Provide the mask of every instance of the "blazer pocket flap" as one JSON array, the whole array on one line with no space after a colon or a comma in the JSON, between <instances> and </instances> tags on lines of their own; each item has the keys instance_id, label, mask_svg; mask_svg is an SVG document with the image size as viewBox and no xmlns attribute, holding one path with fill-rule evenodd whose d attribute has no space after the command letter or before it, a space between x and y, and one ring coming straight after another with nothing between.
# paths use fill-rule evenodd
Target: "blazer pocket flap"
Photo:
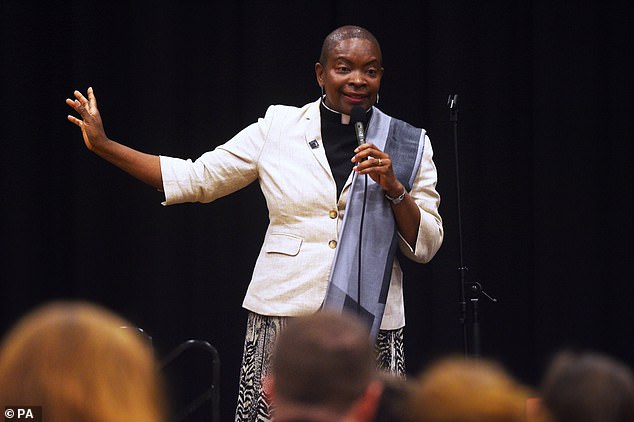
<instances>
[{"instance_id":1,"label":"blazer pocket flap","mask_svg":"<svg viewBox=\"0 0 634 422\"><path fill-rule=\"evenodd\" d=\"M303 238L298 236L278 233L273 233L268 236L265 246L265 251L268 253L279 253L287 255L294 256L298 254L300 250Z\"/></svg>"}]
</instances>

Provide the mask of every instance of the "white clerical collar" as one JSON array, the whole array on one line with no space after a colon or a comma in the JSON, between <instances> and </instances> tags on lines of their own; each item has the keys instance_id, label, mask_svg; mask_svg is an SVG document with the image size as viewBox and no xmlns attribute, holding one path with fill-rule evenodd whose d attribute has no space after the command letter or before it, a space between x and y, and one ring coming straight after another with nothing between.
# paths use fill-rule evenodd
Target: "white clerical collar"
<instances>
[{"instance_id":1,"label":"white clerical collar","mask_svg":"<svg viewBox=\"0 0 634 422\"><path fill-rule=\"evenodd\" d=\"M341 116L341 123L346 125L350 123L350 115L345 114L337 111L333 109L328 106L327 105L325 101L325 95L324 95L321 100L322 105L328 110L333 113L338 114Z\"/></svg>"}]
</instances>

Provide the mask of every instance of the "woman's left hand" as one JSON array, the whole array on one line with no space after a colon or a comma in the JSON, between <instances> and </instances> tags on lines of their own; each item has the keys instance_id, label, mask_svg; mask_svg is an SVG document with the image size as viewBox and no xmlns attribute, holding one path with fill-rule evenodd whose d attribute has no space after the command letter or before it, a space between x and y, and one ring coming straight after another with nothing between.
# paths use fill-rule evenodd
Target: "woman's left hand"
<instances>
[{"instance_id":1,"label":"woman's left hand","mask_svg":"<svg viewBox=\"0 0 634 422\"><path fill-rule=\"evenodd\" d=\"M360 174L368 174L374 181L380 185L387 195L393 197L397 197L403 192L404 188L402 184L395 176L389 154L382 151L373 144L367 143L361 145L354 150L355 154L351 161L356 164L353 170Z\"/></svg>"}]
</instances>

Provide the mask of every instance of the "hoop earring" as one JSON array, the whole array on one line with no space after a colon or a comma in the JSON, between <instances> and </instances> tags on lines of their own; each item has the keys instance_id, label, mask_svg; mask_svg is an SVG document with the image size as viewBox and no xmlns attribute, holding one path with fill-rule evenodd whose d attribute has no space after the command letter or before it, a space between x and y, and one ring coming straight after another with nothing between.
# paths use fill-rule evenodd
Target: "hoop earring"
<instances>
[{"instance_id":1,"label":"hoop earring","mask_svg":"<svg viewBox=\"0 0 634 422\"><path fill-rule=\"evenodd\" d=\"M324 87L322 86L320 86L321 90L321 98L324 99L325 97Z\"/></svg>"},{"instance_id":2,"label":"hoop earring","mask_svg":"<svg viewBox=\"0 0 634 422\"><path fill-rule=\"evenodd\" d=\"M378 104L379 102L379 94L377 91L375 104Z\"/></svg>"}]
</instances>

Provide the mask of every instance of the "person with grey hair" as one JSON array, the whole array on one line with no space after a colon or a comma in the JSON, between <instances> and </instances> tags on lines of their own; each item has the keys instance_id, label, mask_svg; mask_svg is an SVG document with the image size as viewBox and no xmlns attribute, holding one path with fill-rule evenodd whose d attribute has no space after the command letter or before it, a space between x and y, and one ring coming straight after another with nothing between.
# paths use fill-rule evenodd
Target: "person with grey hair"
<instances>
[{"instance_id":1,"label":"person with grey hair","mask_svg":"<svg viewBox=\"0 0 634 422\"><path fill-rule=\"evenodd\" d=\"M546 371L540 387L540 407L544 421L552 422L629 422L634 421L634 376L631 368L617 359L601 353L593 352L587 352L577 353L569 351L561 351L553 358Z\"/></svg>"},{"instance_id":2,"label":"person with grey hair","mask_svg":"<svg viewBox=\"0 0 634 422\"><path fill-rule=\"evenodd\" d=\"M68 120L80 128L87 148L128 173L164 193L166 205L188 202L210 202L258 181L268 205L269 224L243 303L249 312L240 378L236 421L267 420L268 412L260 381L267 371L271 346L287 318L317 311L323 307L336 310L351 309L358 313L369 327L377 348L379 365L388 372L403 376L405 371L403 329L405 322L402 271L396 255L397 248L409 259L421 263L429 262L441 246L444 231L438 209L441 198L436 190L437 175L430 141L425 131L384 113L376 107L384 69L382 54L378 41L368 30L355 26L343 26L330 33L324 41L319 60L313 70L322 95L316 100L301 107L270 105L264 117L241 131L230 140L194 161L143 153L106 137L94 90L89 88L85 97L79 90L66 102L80 117L68 115Z\"/></svg>"}]
</instances>

